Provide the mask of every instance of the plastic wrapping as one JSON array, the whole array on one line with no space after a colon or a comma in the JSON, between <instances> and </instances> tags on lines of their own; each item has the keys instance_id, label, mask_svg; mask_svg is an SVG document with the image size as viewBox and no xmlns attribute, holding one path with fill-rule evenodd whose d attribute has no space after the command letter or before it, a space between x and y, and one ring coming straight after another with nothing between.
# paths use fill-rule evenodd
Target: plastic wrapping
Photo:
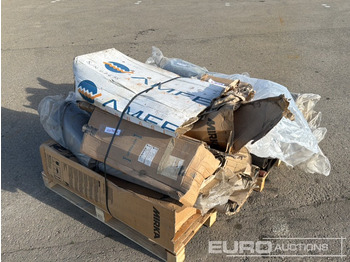
<instances>
[{"instance_id":1,"label":"plastic wrapping","mask_svg":"<svg viewBox=\"0 0 350 262\"><path fill-rule=\"evenodd\" d=\"M214 179L216 180L215 185L210 188L209 192L202 194L198 197L194 207L201 210L202 214L207 213L210 209L214 208L218 208L218 211L227 212L226 207L230 199L233 203L235 199L231 200L231 196L237 192L243 192L246 196L249 192L249 189L255 185L254 180L249 176L243 176L240 174L226 174L231 171L228 169L222 169L217 172ZM236 206L238 207L238 203Z\"/></svg>"},{"instance_id":2,"label":"plastic wrapping","mask_svg":"<svg viewBox=\"0 0 350 262\"><path fill-rule=\"evenodd\" d=\"M244 82L251 84L256 92L253 101L270 97L275 97L283 94L290 102L289 109L295 117L294 121L284 118L267 134L262 138L253 144L249 143L246 145L250 152L255 155L262 158L276 158L281 160L289 166L298 166L307 172L329 175L330 171L330 163L327 157L325 157L318 145L326 133L326 129L319 127L321 118L321 114L315 114L313 108L320 96L307 94L297 97L297 104L293 99L291 94L286 87L274 82L268 80L252 78L247 74L237 74L229 75L213 72L206 73L212 76L234 80L238 79ZM195 76L199 78L202 74L201 67L191 64L190 75ZM167 64L171 64L172 59L164 58L159 49L161 60L154 64L162 67L162 59L166 59ZM175 72L175 67L170 66L166 69ZM299 106L303 112L308 112L305 119L303 113L299 110ZM180 69L186 71L188 67L184 67ZM201 72L196 75L193 73L197 71ZM181 67L181 63L176 65ZM176 71L180 71L177 67Z\"/></svg>"},{"instance_id":3,"label":"plastic wrapping","mask_svg":"<svg viewBox=\"0 0 350 262\"><path fill-rule=\"evenodd\" d=\"M90 168L95 167L96 161L80 152L80 148L82 143L83 137L82 126L88 123L90 116L88 113L80 109L75 102L75 95L71 91L65 100L63 96L58 95L56 96L48 96L42 99L38 106L38 110L41 124L50 137L60 144L60 145L69 150L76 156L80 163Z\"/></svg>"},{"instance_id":4,"label":"plastic wrapping","mask_svg":"<svg viewBox=\"0 0 350 262\"><path fill-rule=\"evenodd\" d=\"M323 127L320 127L322 116L321 112L316 112L314 109L317 103L321 98L321 96L317 94L314 94L306 93L304 94L292 94L298 108L302 113L304 117L308 123L310 128L312 131L318 142L321 142L325 136L327 129Z\"/></svg>"},{"instance_id":5,"label":"plastic wrapping","mask_svg":"<svg viewBox=\"0 0 350 262\"><path fill-rule=\"evenodd\" d=\"M163 56L163 54L160 49L156 47L152 47L152 57L148 58L146 62L146 64L150 64L155 65L163 69L170 71L179 75L183 77L195 77L200 79L203 75L207 73L209 71L205 68L203 68L178 58L168 58Z\"/></svg>"},{"instance_id":6,"label":"plastic wrapping","mask_svg":"<svg viewBox=\"0 0 350 262\"><path fill-rule=\"evenodd\" d=\"M293 97L299 109L302 113L304 117L308 122L310 128L313 134L319 143L324 139L327 129L323 127L320 127L322 116L321 112L315 112L314 108L317 102L318 102L322 96L315 94L304 93L306 94L293 94ZM299 167L306 171L310 173L321 173L327 175L330 173L330 163L328 159L319 147L319 152L315 154L310 158L306 161L300 164Z\"/></svg>"}]
</instances>

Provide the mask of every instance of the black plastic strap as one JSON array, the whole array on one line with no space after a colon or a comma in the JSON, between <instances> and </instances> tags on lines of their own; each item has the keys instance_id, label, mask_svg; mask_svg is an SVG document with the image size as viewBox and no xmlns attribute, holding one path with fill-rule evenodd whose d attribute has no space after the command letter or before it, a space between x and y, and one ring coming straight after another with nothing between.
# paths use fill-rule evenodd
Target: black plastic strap
<instances>
[{"instance_id":1,"label":"black plastic strap","mask_svg":"<svg viewBox=\"0 0 350 262\"><path fill-rule=\"evenodd\" d=\"M120 118L117 124L113 134L107 150L104 159L103 163L104 171L105 189L106 205L107 211L111 214L108 203L108 190L107 181L106 162L112 145L115 138L117 132L123 119L125 113L130 105L134 100L134 99L142 94L146 93L153 89L155 87L161 87L161 85L167 83L176 79L180 78L180 76L168 80L163 82L160 82L151 86L151 87L144 90L134 95L125 107L120 116Z\"/></svg>"}]
</instances>

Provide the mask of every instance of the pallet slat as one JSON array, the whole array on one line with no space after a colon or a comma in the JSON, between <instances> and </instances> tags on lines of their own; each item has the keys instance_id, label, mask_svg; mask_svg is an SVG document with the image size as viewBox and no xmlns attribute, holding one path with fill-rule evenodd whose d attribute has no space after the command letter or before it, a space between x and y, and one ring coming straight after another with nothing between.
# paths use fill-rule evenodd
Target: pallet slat
<instances>
[{"instance_id":1,"label":"pallet slat","mask_svg":"<svg viewBox=\"0 0 350 262\"><path fill-rule=\"evenodd\" d=\"M68 201L102 222L124 236L150 252L164 261L173 262L181 262L185 260L185 246L192 238L200 228L204 224L211 226L216 220L216 212L210 213L203 216L196 214L184 223L184 227L177 233L177 238L173 240L179 241L178 248L175 253L169 251L159 245L135 230L120 221L104 211L97 207L60 185L49 180L43 172L42 175L45 186Z\"/></svg>"},{"instance_id":2,"label":"pallet slat","mask_svg":"<svg viewBox=\"0 0 350 262\"><path fill-rule=\"evenodd\" d=\"M163 248L156 244L152 242L146 237L141 234L123 223L112 217L106 221L99 219L99 220L113 229L127 238L136 243L161 259L167 262L167 251ZM50 187L48 188L68 201L81 209L92 216L98 219L99 218L96 212L96 207L58 184L52 185L52 182ZM49 186L46 176L45 178L43 174L45 185Z\"/></svg>"}]
</instances>

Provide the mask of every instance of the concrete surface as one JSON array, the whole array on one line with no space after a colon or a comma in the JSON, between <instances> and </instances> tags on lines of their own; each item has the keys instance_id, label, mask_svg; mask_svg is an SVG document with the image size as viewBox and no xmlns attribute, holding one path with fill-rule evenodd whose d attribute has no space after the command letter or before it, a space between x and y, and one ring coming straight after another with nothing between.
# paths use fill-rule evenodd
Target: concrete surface
<instances>
[{"instance_id":1,"label":"concrete surface","mask_svg":"<svg viewBox=\"0 0 350 262\"><path fill-rule=\"evenodd\" d=\"M332 163L332 170L329 177L313 174L306 174L296 168L290 169L283 166L273 172L269 178L264 192L254 194L239 214L232 217L220 216L213 228L202 228L187 246L186 254L188 261L293 261L297 260L320 261L345 261L350 257L349 244L350 183L349 174L349 84L350 2L346 0L328 1L233 0L217 1L202 0L170 1L151 0L135 1L48 0L16 1L3 0L1 4L2 10L2 98L2 214L1 254L4 261L157 261L157 258L45 188L40 175L42 168L38 148L48 137L39 123L37 108L39 101L47 95L66 94L73 89L72 61L75 56L114 47L133 58L144 61L150 56L152 44L159 47L166 56L181 58L206 67L210 70L225 73L249 72L252 77L269 79L285 85L293 92L308 92L321 94L322 98L317 107L323 114L322 125L329 129L321 147ZM265 237L324 238L345 238L342 249L347 258L281 258L228 257L224 254L209 254L209 240L224 241L257 241Z\"/></svg>"}]
</instances>

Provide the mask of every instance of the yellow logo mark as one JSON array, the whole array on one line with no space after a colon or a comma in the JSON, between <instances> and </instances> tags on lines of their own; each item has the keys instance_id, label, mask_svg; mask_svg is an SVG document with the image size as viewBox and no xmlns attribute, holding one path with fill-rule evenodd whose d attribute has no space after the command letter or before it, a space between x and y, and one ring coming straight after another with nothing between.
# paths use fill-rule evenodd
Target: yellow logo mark
<instances>
[{"instance_id":1,"label":"yellow logo mark","mask_svg":"<svg viewBox=\"0 0 350 262\"><path fill-rule=\"evenodd\" d=\"M113 63L104 62L104 64L109 66L118 71L122 73L128 73L132 74L135 72L133 71L126 71L112 64Z\"/></svg>"},{"instance_id":2,"label":"yellow logo mark","mask_svg":"<svg viewBox=\"0 0 350 262\"><path fill-rule=\"evenodd\" d=\"M102 94L100 93L95 95L91 95L89 92L79 88L78 90L80 94L81 94L93 100L98 97L102 96Z\"/></svg>"}]
</instances>

